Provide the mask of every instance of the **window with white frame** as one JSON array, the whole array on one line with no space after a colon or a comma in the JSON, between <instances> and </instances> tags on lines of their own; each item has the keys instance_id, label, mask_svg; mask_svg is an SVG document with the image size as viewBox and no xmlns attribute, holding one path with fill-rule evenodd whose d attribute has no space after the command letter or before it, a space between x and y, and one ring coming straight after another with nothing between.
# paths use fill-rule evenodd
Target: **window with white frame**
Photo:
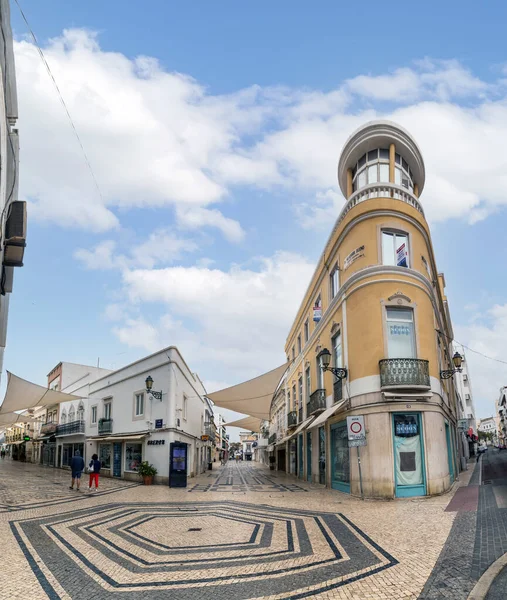
<instances>
[{"instance_id":1,"label":"window with white frame","mask_svg":"<svg viewBox=\"0 0 507 600\"><path fill-rule=\"evenodd\" d=\"M352 170L353 182L353 191L359 190L367 185L380 182L389 183L389 149L376 149L370 151L362 156L355 165Z\"/></svg>"},{"instance_id":2,"label":"window with white frame","mask_svg":"<svg viewBox=\"0 0 507 600\"><path fill-rule=\"evenodd\" d=\"M310 367L308 366L305 371L306 391L306 402L308 402L310 398L311 392L311 382Z\"/></svg>"},{"instance_id":3,"label":"window with white frame","mask_svg":"<svg viewBox=\"0 0 507 600\"><path fill-rule=\"evenodd\" d=\"M303 404L303 379L301 375L298 379L298 383L299 403L299 407L301 408Z\"/></svg>"},{"instance_id":4,"label":"window with white frame","mask_svg":"<svg viewBox=\"0 0 507 600\"><path fill-rule=\"evenodd\" d=\"M308 342L309 338L309 321L307 318L304 324L304 339L305 343Z\"/></svg>"},{"instance_id":5,"label":"window with white frame","mask_svg":"<svg viewBox=\"0 0 507 600\"><path fill-rule=\"evenodd\" d=\"M410 266L409 257L408 236L406 233L389 230L382 230L382 263L385 265L408 267Z\"/></svg>"},{"instance_id":6,"label":"window with white frame","mask_svg":"<svg viewBox=\"0 0 507 600\"><path fill-rule=\"evenodd\" d=\"M95 405L91 407L91 421L90 421L92 425L97 423L97 405Z\"/></svg>"},{"instance_id":7,"label":"window with white frame","mask_svg":"<svg viewBox=\"0 0 507 600\"><path fill-rule=\"evenodd\" d=\"M80 402L78 407L77 414L77 418L79 421L83 421L84 419L84 404L81 402Z\"/></svg>"},{"instance_id":8,"label":"window with white frame","mask_svg":"<svg viewBox=\"0 0 507 600\"><path fill-rule=\"evenodd\" d=\"M289 407L290 412L291 411L295 409L295 407L292 407L291 402L291 394L290 390L288 390L287 395L287 403Z\"/></svg>"},{"instance_id":9,"label":"window with white frame","mask_svg":"<svg viewBox=\"0 0 507 600\"><path fill-rule=\"evenodd\" d=\"M414 320L413 310L410 308L386 308L387 328L388 358L416 358L416 350Z\"/></svg>"},{"instance_id":10,"label":"window with white frame","mask_svg":"<svg viewBox=\"0 0 507 600\"><path fill-rule=\"evenodd\" d=\"M144 415L144 393L136 393L134 399L134 413L135 417L139 417Z\"/></svg>"},{"instance_id":11,"label":"window with white frame","mask_svg":"<svg viewBox=\"0 0 507 600\"><path fill-rule=\"evenodd\" d=\"M332 339L332 347L333 353L332 351L333 363L334 367L338 368L342 368L342 347L341 334L339 331Z\"/></svg>"},{"instance_id":12,"label":"window with white frame","mask_svg":"<svg viewBox=\"0 0 507 600\"><path fill-rule=\"evenodd\" d=\"M62 412L61 417L61 423L64 424L67 422L67 414L65 410L65 408Z\"/></svg>"},{"instance_id":13,"label":"window with white frame","mask_svg":"<svg viewBox=\"0 0 507 600\"><path fill-rule=\"evenodd\" d=\"M75 420L75 410L74 406L71 406L69 410L68 417L69 424Z\"/></svg>"},{"instance_id":14,"label":"window with white frame","mask_svg":"<svg viewBox=\"0 0 507 600\"><path fill-rule=\"evenodd\" d=\"M183 400L182 415L184 420L187 420L188 400L187 395L183 394Z\"/></svg>"},{"instance_id":15,"label":"window with white frame","mask_svg":"<svg viewBox=\"0 0 507 600\"><path fill-rule=\"evenodd\" d=\"M413 179L413 174L406 160L397 153L395 156L395 182L396 184L406 188L413 193L414 186Z\"/></svg>"},{"instance_id":16,"label":"window with white frame","mask_svg":"<svg viewBox=\"0 0 507 600\"><path fill-rule=\"evenodd\" d=\"M302 350L302 345L301 334L299 334L297 338L298 355L299 354L300 354Z\"/></svg>"},{"instance_id":17,"label":"window with white frame","mask_svg":"<svg viewBox=\"0 0 507 600\"><path fill-rule=\"evenodd\" d=\"M335 266L332 270L330 276L330 284L331 298L334 298L338 292L339 288L339 270L337 265L335 265Z\"/></svg>"},{"instance_id":18,"label":"window with white frame","mask_svg":"<svg viewBox=\"0 0 507 600\"><path fill-rule=\"evenodd\" d=\"M108 420L112 418L112 402L110 401L105 401L103 405L103 418Z\"/></svg>"},{"instance_id":19,"label":"window with white frame","mask_svg":"<svg viewBox=\"0 0 507 600\"><path fill-rule=\"evenodd\" d=\"M323 389L324 387L324 379L322 365L322 359L323 358L319 357L316 359L317 379L317 388L315 389Z\"/></svg>"}]
</instances>

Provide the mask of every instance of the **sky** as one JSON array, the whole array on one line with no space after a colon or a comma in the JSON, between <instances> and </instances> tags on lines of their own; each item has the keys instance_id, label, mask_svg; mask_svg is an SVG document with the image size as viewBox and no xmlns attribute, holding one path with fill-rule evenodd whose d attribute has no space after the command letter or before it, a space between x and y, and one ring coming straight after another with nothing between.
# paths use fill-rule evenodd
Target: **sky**
<instances>
[{"instance_id":1,"label":"sky","mask_svg":"<svg viewBox=\"0 0 507 600\"><path fill-rule=\"evenodd\" d=\"M405 3L268 2L242 3L228 1L176 3L163 0L121 1L19 0L65 100L93 171L92 175L57 94L14 2L11 6L18 88L20 151L20 199L27 200L29 221L25 265L15 273L4 368L43 385L48 372L61 360L115 369L168 345L177 345L211 392L255 376L284 362L285 338L328 235L344 203L336 178L336 166L343 143L353 130L372 118L392 118L410 131L422 149L428 179L421 200L431 227L438 267L445 275L456 340L481 354L507 361L503 343L507 336L506 246L501 242L507 223L507 56L504 41L507 10L505 3L492 1L479 14L476 3L464 1ZM507 383L507 366L466 349L477 412L480 417L492 415L499 388Z\"/></svg>"}]
</instances>

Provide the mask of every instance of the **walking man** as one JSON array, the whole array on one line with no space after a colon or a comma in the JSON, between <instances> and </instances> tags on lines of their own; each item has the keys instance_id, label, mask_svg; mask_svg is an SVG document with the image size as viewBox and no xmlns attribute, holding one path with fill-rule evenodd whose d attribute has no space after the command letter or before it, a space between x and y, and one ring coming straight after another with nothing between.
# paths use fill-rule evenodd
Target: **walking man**
<instances>
[{"instance_id":1,"label":"walking man","mask_svg":"<svg viewBox=\"0 0 507 600\"><path fill-rule=\"evenodd\" d=\"M84 459L80 455L79 450L76 450L75 454L72 458L71 462L72 480L71 485L69 489L74 489L74 484L76 481L76 489L78 490L80 489L81 475L84 469Z\"/></svg>"}]
</instances>

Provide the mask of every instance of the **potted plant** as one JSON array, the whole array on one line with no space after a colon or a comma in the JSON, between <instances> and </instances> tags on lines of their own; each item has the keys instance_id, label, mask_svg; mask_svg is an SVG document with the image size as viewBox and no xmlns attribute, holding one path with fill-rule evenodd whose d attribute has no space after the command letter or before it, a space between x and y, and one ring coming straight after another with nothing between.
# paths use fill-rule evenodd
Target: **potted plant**
<instances>
[{"instance_id":1,"label":"potted plant","mask_svg":"<svg viewBox=\"0 0 507 600\"><path fill-rule=\"evenodd\" d=\"M153 481L153 477L157 474L157 469L151 464L146 461L140 463L138 469L138 473L143 479L144 485L152 485Z\"/></svg>"}]
</instances>

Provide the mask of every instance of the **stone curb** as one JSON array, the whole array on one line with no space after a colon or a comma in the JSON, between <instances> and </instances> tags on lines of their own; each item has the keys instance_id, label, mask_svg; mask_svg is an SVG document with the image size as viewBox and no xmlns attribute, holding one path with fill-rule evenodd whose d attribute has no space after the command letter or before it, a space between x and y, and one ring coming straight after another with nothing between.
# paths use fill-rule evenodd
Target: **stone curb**
<instances>
[{"instance_id":1,"label":"stone curb","mask_svg":"<svg viewBox=\"0 0 507 600\"><path fill-rule=\"evenodd\" d=\"M492 564L481 577L474 587L467 600L484 600L496 576L500 574L504 567L507 567L507 553L505 553Z\"/></svg>"}]
</instances>

